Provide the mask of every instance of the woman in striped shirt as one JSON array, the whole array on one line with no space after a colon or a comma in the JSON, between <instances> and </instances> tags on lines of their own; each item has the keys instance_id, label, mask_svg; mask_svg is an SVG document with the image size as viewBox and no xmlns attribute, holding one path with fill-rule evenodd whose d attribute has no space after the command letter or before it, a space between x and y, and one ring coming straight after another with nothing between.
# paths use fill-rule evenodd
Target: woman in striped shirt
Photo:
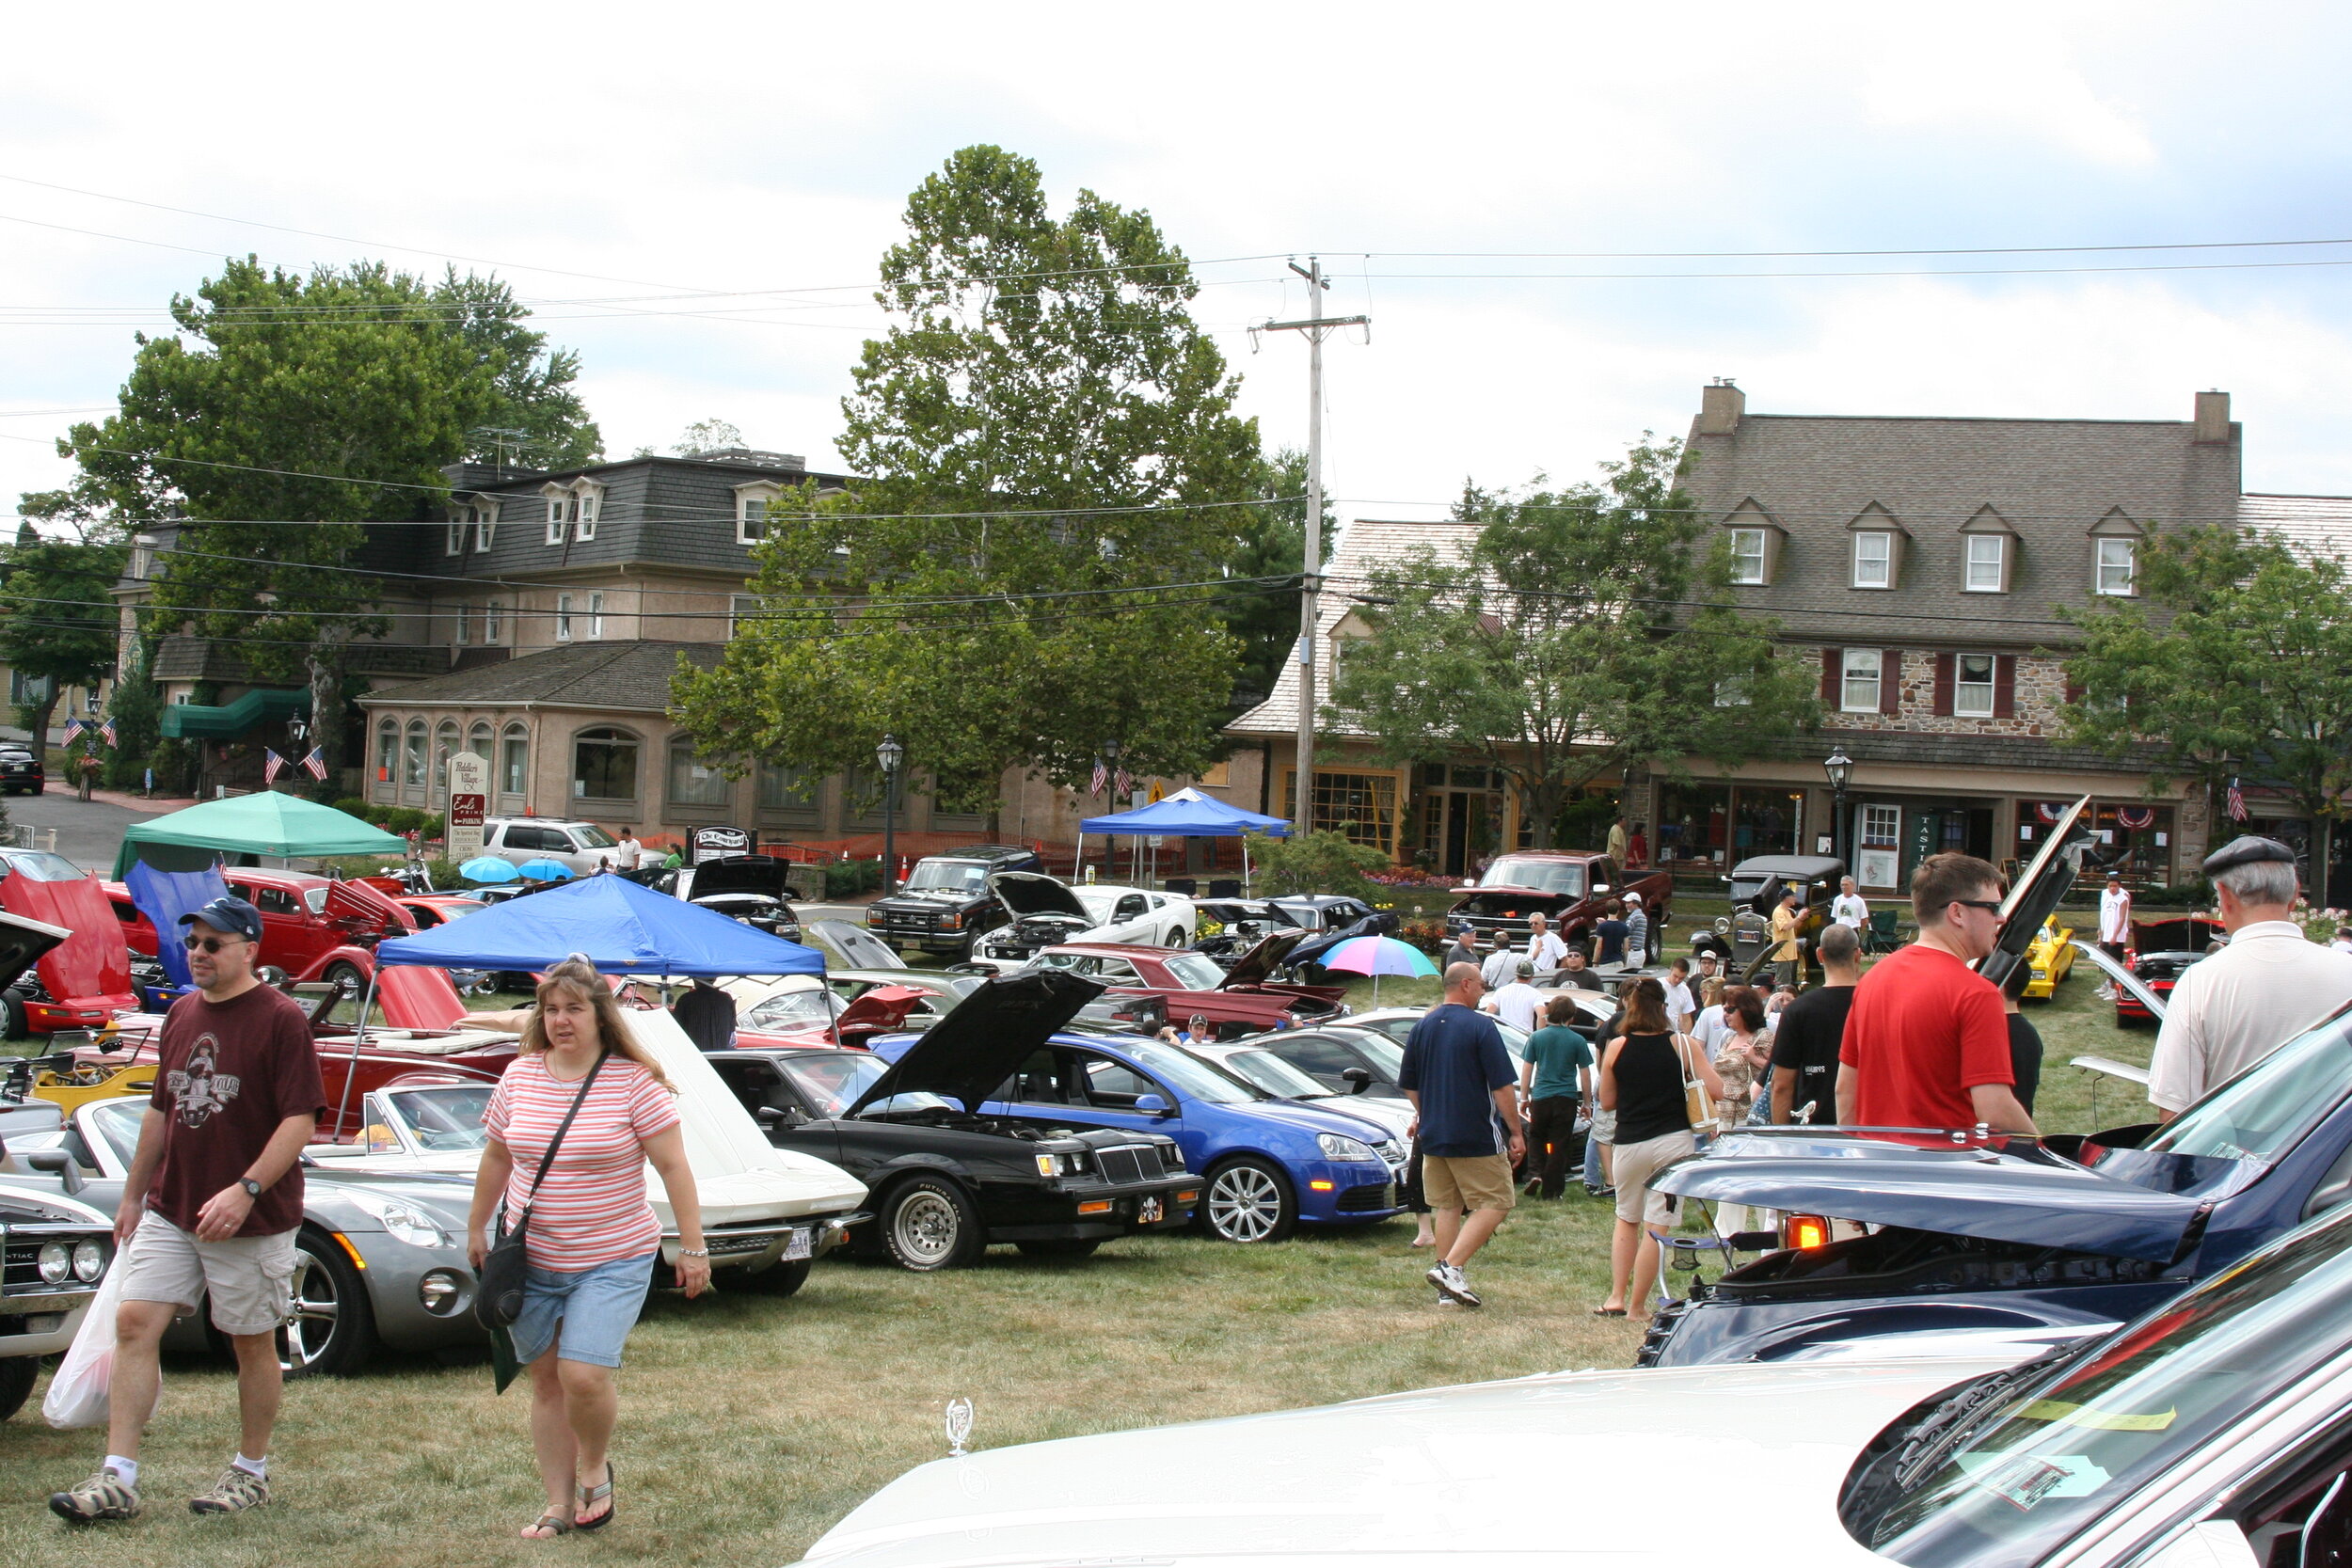
<instances>
[{"instance_id":1,"label":"woman in striped shirt","mask_svg":"<svg viewBox=\"0 0 2352 1568\"><path fill-rule=\"evenodd\" d=\"M510 1215L530 1207L524 1304L510 1331L516 1353L532 1372L533 1444L548 1498L546 1511L521 1535L541 1540L606 1525L613 1516L613 1473L607 1450L617 1412L612 1373L650 1286L662 1237L642 1174L648 1161L661 1177L680 1231L679 1282L691 1299L709 1284L708 1253L672 1088L658 1064L632 1037L612 994L585 957L575 955L547 974L519 1046L485 1115L486 1141L471 1205L469 1255L478 1270L490 1243L489 1225L501 1198ZM577 1100L580 1105L537 1192L532 1182L556 1131Z\"/></svg>"}]
</instances>

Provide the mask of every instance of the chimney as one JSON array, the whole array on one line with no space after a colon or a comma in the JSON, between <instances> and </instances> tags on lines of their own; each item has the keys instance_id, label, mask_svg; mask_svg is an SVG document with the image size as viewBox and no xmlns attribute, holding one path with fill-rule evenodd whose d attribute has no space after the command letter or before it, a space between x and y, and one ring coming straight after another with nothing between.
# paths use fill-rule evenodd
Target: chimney
<instances>
[{"instance_id":1,"label":"chimney","mask_svg":"<svg viewBox=\"0 0 2352 1568\"><path fill-rule=\"evenodd\" d=\"M1727 378L1719 378L1702 389L1702 406L1695 428L1698 435L1735 435L1744 410L1744 392Z\"/></svg>"},{"instance_id":2,"label":"chimney","mask_svg":"<svg viewBox=\"0 0 2352 1568\"><path fill-rule=\"evenodd\" d=\"M2229 394L2218 389L2196 393L2193 441L2198 444L2227 444L2230 440L2232 424Z\"/></svg>"}]
</instances>

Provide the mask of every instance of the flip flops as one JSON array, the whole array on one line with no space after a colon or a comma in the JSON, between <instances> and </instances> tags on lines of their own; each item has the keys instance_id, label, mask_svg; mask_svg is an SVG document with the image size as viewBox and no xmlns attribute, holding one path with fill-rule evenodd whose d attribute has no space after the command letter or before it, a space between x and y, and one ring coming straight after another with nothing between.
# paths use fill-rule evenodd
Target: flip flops
<instances>
[{"instance_id":1,"label":"flip flops","mask_svg":"<svg viewBox=\"0 0 2352 1568\"><path fill-rule=\"evenodd\" d=\"M1597 1307L1590 1310L1592 1315L1597 1317L1625 1317L1629 1314L1625 1308L1612 1308L1604 1307ZM584 1526L580 1528L591 1528Z\"/></svg>"},{"instance_id":2,"label":"flip flops","mask_svg":"<svg viewBox=\"0 0 2352 1568\"><path fill-rule=\"evenodd\" d=\"M576 1487L577 1502L573 1528L583 1532L596 1530L611 1523L617 1510L617 1500L614 1497L614 1467L609 1459L606 1465L607 1475L605 1481L595 1487ZM579 1519L579 1511L609 1498L614 1499L604 1513L593 1519Z\"/></svg>"}]
</instances>

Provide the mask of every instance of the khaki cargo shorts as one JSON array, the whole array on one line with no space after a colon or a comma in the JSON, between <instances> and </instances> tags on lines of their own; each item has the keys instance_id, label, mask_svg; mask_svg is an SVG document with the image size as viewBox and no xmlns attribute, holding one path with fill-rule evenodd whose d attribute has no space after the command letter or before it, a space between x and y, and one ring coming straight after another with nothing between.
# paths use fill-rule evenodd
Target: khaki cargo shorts
<instances>
[{"instance_id":1,"label":"khaki cargo shorts","mask_svg":"<svg viewBox=\"0 0 2352 1568\"><path fill-rule=\"evenodd\" d=\"M1424 1197L1432 1210L1512 1210L1518 1194L1511 1176L1511 1162L1507 1155L1498 1154L1471 1157L1423 1156L1422 1176Z\"/></svg>"},{"instance_id":2,"label":"khaki cargo shorts","mask_svg":"<svg viewBox=\"0 0 2352 1568\"><path fill-rule=\"evenodd\" d=\"M295 1258L295 1231L204 1243L151 1210L144 1213L127 1250L122 1291L123 1301L168 1303L193 1310L200 1299L209 1297L211 1322L223 1333L233 1336L272 1332L282 1324L289 1311Z\"/></svg>"}]
</instances>

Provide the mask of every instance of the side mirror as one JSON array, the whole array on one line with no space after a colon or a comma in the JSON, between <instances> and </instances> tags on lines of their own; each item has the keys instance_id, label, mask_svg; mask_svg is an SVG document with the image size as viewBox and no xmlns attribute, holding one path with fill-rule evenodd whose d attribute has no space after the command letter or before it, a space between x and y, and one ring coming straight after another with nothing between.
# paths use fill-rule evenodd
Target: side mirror
<instances>
[{"instance_id":1,"label":"side mirror","mask_svg":"<svg viewBox=\"0 0 2352 1568\"><path fill-rule=\"evenodd\" d=\"M1372 1074L1365 1068L1352 1067L1343 1069L1340 1076L1343 1081L1351 1085L1350 1094L1365 1094L1373 1084Z\"/></svg>"},{"instance_id":2,"label":"side mirror","mask_svg":"<svg viewBox=\"0 0 2352 1568\"><path fill-rule=\"evenodd\" d=\"M1592 890L1596 894L1606 894L1612 891L1611 884L1596 884Z\"/></svg>"},{"instance_id":3,"label":"side mirror","mask_svg":"<svg viewBox=\"0 0 2352 1568\"><path fill-rule=\"evenodd\" d=\"M1136 1112L1156 1117L1166 1117L1174 1114L1166 1100L1158 1094L1144 1094L1136 1098L1134 1108Z\"/></svg>"},{"instance_id":4,"label":"side mirror","mask_svg":"<svg viewBox=\"0 0 2352 1568\"><path fill-rule=\"evenodd\" d=\"M25 1156L25 1163L33 1169L59 1175L64 1191L69 1195L79 1194L85 1184L78 1165L66 1151L52 1149L33 1152Z\"/></svg>"},{"instance_id":5,"label":"side mirror","mask_svg":"<svg viewBox=\"0 0 2352 1568\"><path fill-rule=\"evenodd\" d=\"M763 1105L755 1112L755 1118L765 1126L771 1127L795 1125L805 1120L805 1116L796 1110Z\"/></svg>"}]
</instances>

